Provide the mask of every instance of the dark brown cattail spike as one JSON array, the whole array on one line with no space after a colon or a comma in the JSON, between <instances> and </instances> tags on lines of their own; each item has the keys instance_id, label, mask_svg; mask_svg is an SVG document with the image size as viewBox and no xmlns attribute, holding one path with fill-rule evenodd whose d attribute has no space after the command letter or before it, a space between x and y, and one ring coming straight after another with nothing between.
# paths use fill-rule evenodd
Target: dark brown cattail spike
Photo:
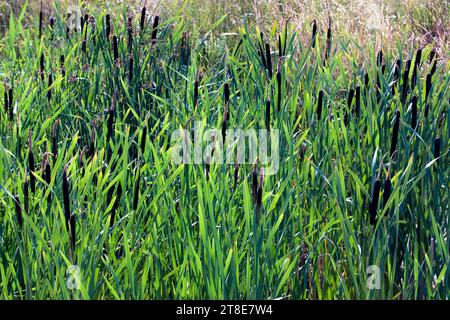
<instances>
[{"instance_id":1,"label":"dark brown cattail spike","mask_svg":"<svg viewBox=\"0 0 450 320\"><path fill-rule=\"evenodd\" d=\"M42 4L42 0L41 0L40 4L39 19L39 39L43 38L42 37L42 27L43 19Z\"/></svg>"},{"instance_id":2,"label":"dark brown cattail spike","mask_svg":"<svg viewBox=\"0 0 450 320\"><path fill-rule=\"evenodd\" d=\"M228 113L228 104L226 104L225 107L222 124L222 142L224 145L226 137L227 124L229 116Z\"/></svg>"},{"instance_id":3,"label":"dark brown cattail spike","mask_svg":"<svg viewBox=\"0 0 450 320\"><path fill-rule=\"evenodd\" d=\"M16 215L18 223L20 228L22 228L23 224L23 221L21 209L20 200L18 195L17 195L12 199L14 199Z\"/></svg>"},{"instance_id":4,"label":"dark brown cattail spike","mask_svg":"<svg viewBox=\"0 0 450 320\"><path fill-rule=\"evenodd\" d=\"M349 110L351 107L351 106L353 100L354 94L354 90L352 87L349 91L347 99L347 106Z\"/></svg>"},{"instance_id":5,"label":"dark brown cattail spike","mask_svg":"<svg viewBox=\"0 0 450 320\"><path fill-rule=\"evenodd\" d=\"M32 147L32 134L31 130L29 130L28 139L28 168L30 175L30 184L31 190L34 194L35 192L35 178L32 172L32 170L33 172L35 167L34 163L34 159Z\"/></svg>"},{"instance_id":6,"label":"dark brown cattail spike","mask_svg":"<svg viewBox=\"0 0 450 320\"><path fill-rule=\"evenodd\" d=\"M433 154L435 159L438 159L438 160L435 161L438 162L439 160L438 158L440 157L440 143L441 141L439 137L437 137L436 139L435 137L434 144L434 150Z\"/></svg>"},{"instance_id":7,"label":"dark brown cattail spike","mask_svg":"<svg viewBox=\"0 0 450 320\"><path fill-rule=\"evenodd\" d=\"M9 105L8 90L5 84L4 95L4 101L5 115L9 115Z\"/></svg>"},{"instance_id":8,"label":"dark brown cattail spike","mask_svg":"<svg viewBox=\"0 0 450 320\"><path fill-rule=\"evenodd\" d=\"M282 81L281 72L281 68L278 68L276 76L277 80L277 93L278 91L277 100L277 109L279 113L281 110L282 91Z\"/></svg>"},{"instance_id":9,"label":"dark brown cattail spike","mask_svg":"<svg viewBox=\"0 0 450 320\"><path fill-rule=\"evenodd\" d=\"M58 127L60 120L58 120L60 119L56 120L52 128L52 153L55 158L57 157L58 153L57 147L58 139Z\"/></svg>"},{"instance_id":10,"label":"dark brown cattail spike","mask_svg":"<svg viewBox=\"0 0 450 320\"><path fill-rule=\"evenodd\" d=\"M380 180L377 178L375 182L371 200L369 212L370 218L370 223L371 225L375 225L376 223L376 218L378 203L380 190L381 184Z\"/></svg>"},{"instance_id":11,"label":"dark brown cattail spike","mask_svg":"<svg viewBox=\"0 0 450 320\"><path fill-rule=\"evenodd\" d=\"M131 52L133 40L133 33L132 20L130 16L128 19L127 29L128 41L127 45L130 52Z\"/></svg>"},{"instance_id":12,"label":"dark brown cattail spike","mask_svg":"<svg viewBox=\"0 0 450 320\"><path fill-rule=\"evenodd\" d=\"M396 112L395 120L393 128L390 153L392 159L396 151L398 138L399 129L400 121L400 112L398 109Z\"/></svg>"},{"instance_id":13,"label":"dark brown cattail spike","mask_svg":"<svg viewBox=\"0 0 450 320\"><path fill-rule=\"evenodd\" d=\"M61 74L63 78L66 76L65 63L65 59L64 55L61 55L60 58L60 62Z\"/></svg>"},{"instance_id":14,"label":"dark brown cattail spike","mask_svg":"<svg viewBox=\"0 0 450 320\"><path fill-rule=\"evenodd\" d=\"M413 73L411 83L411 89L413 90L416 84L417 80L417 76L418 70L420 66L422 51L422 49L418 49L416 54L415 61L413 69Z\"/></svg>"},{"instance_id":15,"label":"dark brown cattail spike","mask_svg":"<svg viewBox=\"0 0 450 320\"><path fill-rule=\"evenodd\" d=\"M117 89L116 89L113 95L112 99L112 103L111 108L110 108L108 113L107 128L107 141L109 141L113 136L113 126L115 118L115 108L116 103Z\"/></svg>"},{"instance_id":16,"label":"dark brown cattail spike","mask_svg":"<svg viewBox=\"0 0 450 320\"><path fill-rule=\"evenodd\" d=\"M70 236L71 242L71 247L72 253L75 253L76 235L76 219L74 214L72 214L69 219L70 219L70 226L71 238Z\"/></svg>"},{"instance_id":17,"label":"dark brown cattail spike","mask_svg":"<svg viewBox=\"0 0 450 320\"><path fill-rule=\"evenodd\" d=\"M41 53L40 60L40 70L41 80L44 81L44 55L45 54Z\"/></svg>"},{"instance_id":18,"label":"dark brown cattail spike","mask_svg":"<svg viewBox=\"0 0 450 320\"><path fill-rule=\"evenodd\" d=\"M252 194L254 202L256 203L257 199L258 181L258 177L256 165L254 165L252 172Z\"/></svg>"},{"instance_id":19,"label":"dark brown cattail spike","mask_svg":"<svg viewBox=\"0 0 450 320\"><path fill-rule=\"evenodd\" d=\"M312 35L311 44L312 48L315 48L316 40L317 31L317 27L316 20L314 20L312 24Z\"/></svg>"},{"instance_id":20,"label":"dark brown cattail spike","mask_svg":"<svg viewBox=\"0 0 450 320\"><path fill-rule=\"evenodd\" d=\"M322 115L323 103L324 91L322 90L320 90L318 95L317 110L317 115L319 122L321 119Z\"/></svg>"},{"instance_id":21,"label":"dark brown cattail spike","mask_svg":"<svg viewBox=\"0 0 450 320\"><path fill-rule=\"evenodd\" d=\"M113 50L114 64L117 65L118 61L118 56L119 58L118 51L118 40L117 36L113 36Z\"/></svg>"},{"instance_id":22,"label":"dark brown cattail spike","mask_svg":"<svg viewBox=\"0 0 450 320\"><path fill-rule=\"evenodd\" d=\"M380 50L377 55L377 65L379 68L382 64L383 58L383 54L382 50Z\"/></svg>"},{"instance_id":23,"label":"dark brown cattail spike","mask_svg":"<svg viewBox=\"0 0 450 320\"><path fill-rule=\"evenodd\" d=\"M264 170L262 167L260 170L260 178L259 185L257 189L256 200L256 223L258 224L260 220L261 215L262 203L262 198L264 174Z\"/></svg>"},{"instance_id":24,"label":"dark brown cattail spike","mask_svg":"<svg viewBox=\"0 0 450 320\"><path fill-rule=\"evenodd\" d=\"M265 116L266 128L269 132L270 128L270 114L271 110L270 101L271 100L267 99L265 104L266 104Z\"/></svg>"},{"instance_id":25,"label":"dark brown cattail spike","mask_svg":"<svg viewBox=\"0 0 450 320\"><path fill-rule=\"evenodd\" d=\"M106 31L105 29L106 34L105 35L107 40L109 39L111 30L111 23L110 16L108 13L105 18L106 22L105 20Z\"/></svg>"},{"instance_id":26,"label":"dark brown cattail spike","mask_svg":"<svg viewBox=\"0 0 450 320\"><path fill-rule=\"evenodd\" d=\"M403 105L406 101L406 99L408 91L408 83L410 68L411 64L411 60L407 60L405 68L405 71L403 75L403 79L402 96L402 103Z\"/></svg>"},{"instance_id":27,"label":"dark brown cattail spike","mask_svg":"<svg viewBox=\"0 0 450 320\"><path fill-rule=\"evenodd\" d=\"M360 112L361 98L361 93L360 86L358 86L356 87L355 102L355 113L358 118Z\"/></svg>"},{"instance_id":28,"label":"dark brown cattail spike","mask_svg":"<svg viewBox=\"0 0 450 320\"><path fill-rule=\"evenodd\" d=\"M264 36L262 32L260 32L260 42L258 43L259 47L259 53L261 57L262 63L265 69L266 68L267 70L267 64L266 60L263 45L264 47Z\"/></svg>"},{"instance_id":29,"label":"dark brown cattail spike","mask_svg":"<svg viewBox=\"0 0 450 320\"><path fill-rule=\"evenodd\" d=\"M411 126L413 130L415 130L417 125L417 112L418 114L417 107L417 103L418 101L417 96L413 96L412 98L411 107Z\"/></svg>"},{"instance_id":30,"label":"dark brown cattail spike","mask_svg":"<svg viewBox=\"0 0 450 320\"><path fill-rule=\"evenodd\" d=\"M134 60L132 57L130 57L129 62L129 81L131 82L133 80L133 76Z\"/></svg>"},{"instance_id":31,"label":"dark brown cattail spike","mask_svg":"<svg viewBox=\"0 0 450 320\"><path fill-rule=\"evenodd\" d=\"M136 169L136 182L134 190L133 199L133 210L136 211L138 207L139 198L140 180L140 168L139 165Z\"/></svg>"},{"instance_id":32,"label":"dark brown cattail spike","mask_svg":"<svg viewBox=\"0 0 450 320\"><path fill-rule=\"evenodd\" d=\"M329 20L327 32L326 45L325 58L325 62L328 61L329 56L330 58L331 50L331 41L332 43L331 34L331 17L329 17Z\"/></svg>"},{"instance_id":33,"label":"dark brown cattail spike","mask_svg":"<svg viewBox=\"0 0 450 320\"><path fill-rule=\"evenodd\" d=\"M153 23L151 39L153 45L154 44L156 43L157 32L159 23L159 16L155 16L154 19Z\"/></svg>"},{"instance_id":34,"label":"dark brown cattail spike","mask_svg":"<svg viewBox=\"0 0 450 320\"><path fill-rule=\"evenodd\" d=\"M26 168L25 167L25 172L24 187L23 191L24 195L24 209L27 214L29 213L29 187L28 176Z\"/></svg>"},{"instance_id":35,"label":"dark brown cattail spike","mask_svg":"<svg viewBox=\"0 0 450 320\"><path fill-rule=\"evenodd\" d=\"M52 95L52 91L51 87L53 83L52 74L53 73L49 73L48 80L48 85L47 98L49 102L50 102Z\"/></svg>"},{"instance_id":36,"label":"dark brown cattail spike","mask_svg":"<svg viewBox=\"0 0 450 320\"><path fill-rule=\"evenodd\" d=\"M392 185L389 176L385 179L384 184L383 201L383 207L385 208L389 199L391 193L391 189Z\"/></svg>"},{"instance_id":37,"label":"dark brown cattail spike","mask_svg":"<svg viewBox=\"0 0 450 320\"><path fill-rule=\"evenodd\" d=\"M269 75L269 79L272 79L273 74L272 71L272 64L271 57L270 46L267 42L265 45L265 47L266 59L268 75Z\"/></svg>"},{"instance_id":38,"label":"dark brown cattail spike","mask_svg":"<svg viewBox=\"0 0 450 320\"><path fill-rule=\"evenodd\" d=\"M140 32L142 33L145 27L146 13L146 9L144 6L141 11L140 24Z\"/></svg>"},{"instance_id":39,"label":"dark brown cattail spike","mask_svg":"<svg viewBox=\"0 0 450 320\"><path fill-rule=\"evenodd\" d=\"M119 182L116 193L116 198L115 202L111 211L110 218L110 228L114 225L116 210L117 210L119 206L122 193L122 190L121 183Z\"/></svg>"},{"instance_id":40,"label":"dark brown cattail spike","mask_svg":"<svg viewBox=\"0 0 450 320\"><path fill-rule=\"evenodd\" d=\"M432 80L432 76L430 72L428 75L427 73L426 80L425 97L425 101L427 100L431 90Z\"/></svg>"},{"instance_id":41,"label":"dark brown cattail spike","mask_svg":"<svg viewBox=\"0 0 450 320\"><path fill-rule=\"evenodd\" d=\"M238 181L239 175L239 165L240 164L236 163L234 169L234 188L236 189Z\"/></svg>"},{"instance_id":42,"label":"dark brown cattail spike","mask_svg":"<svg viewBox=\"0 0 450 320\"><path fill-rule=\"evenodd\" d=\"M226 83L224 85L224 100L225 104L228 104L230 100L230 92L229 85L230 84Z\"/></svg>"},{"instance_id":43,"label":"dark brown cattail spike","mask_svg":"<svg viewBox=\"0 0 450 320\"><path fill-rule=\"evenodd\" d=\"M367 72L366 72L364 77L364 81L365 89L368 90L369 88L369 83L370 79L369 81L369 76Z\"/></svg>"},{"instance_id":44,"label":"dark brown cattail spike","mask_svg":"<svg viewBox=\"0 0 450 320\"><path fill-rule=\"evenodd\" d=\"M9 89L8 99L9 111L9 115L10 121L13 121L14 108L13 101L13 89L11 86Z\"/></svg>"},{"instance_id":45,"label":"dark brown cattail spike","mask_svg":"<svg viewBox=\"0 0 450 320\"><path fill-rule=\"evenodd\" d=\"M196 79L194 82L194 92L193 97L194 103L194 107L196 107L198 103L199 89L199 82L197 78Z\"/></svg>"},{"instance_id":46,"label":"dark brown cattail spike","mask_svg":"<svg viewBox=\"0 0 450 320\"><path fill-rule=\"evenodd\" d=\"M144 126L142 133L141 139L141 143L140 148L141 146L141 152L143 156L145 153L146 142L147 130L147 126Z\"/></svg>"},{"instance_id":47,"label":"dark brown cattail spike","mask_svg":"<svg viewBox=\"0 0 450 320\"><path fill-rule=\"evenodd\" d=\"M50 38L52 42L53 40L53 36L54 22L55 22L54 17L51 17L50 20L50 27L51 36Z\"/></svg>"},{"instance_id":48,"label":"dark brown cattail spike","mask_svg":"<svg viewBox=\"0 0 450 320\"><path fill-rule=\"evenodd\" d=\"M281 36L279 34L278 37L278 55L280 59L283 55L282 44L281 40Z\"/></svg>"},{"instance_id":49,"label":"dark brown cattail spike","mask_svg":"<svg viewBox=\"0 0 450 320\"><path fill-rule=\"evenodd\" d=\"M68 180L67 173L68 164L66 164L63 170L63 184L62 188L63 192L63 196L64 212L66 221L65 222L67 230L68 230L69 226L69 222L71 213L70 208L70 199L69 184Z\"/></svg>"}]
</instances>

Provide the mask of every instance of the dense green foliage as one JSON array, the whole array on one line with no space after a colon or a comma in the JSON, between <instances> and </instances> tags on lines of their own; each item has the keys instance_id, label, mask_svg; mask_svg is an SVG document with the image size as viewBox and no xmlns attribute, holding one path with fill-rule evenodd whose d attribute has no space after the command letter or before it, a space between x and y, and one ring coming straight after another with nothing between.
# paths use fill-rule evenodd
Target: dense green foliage
<instances>
[{"instance_id":1,"label":"dense green foliage","mask_svg":"<svg viewBox=\"0 0 450 320\"><path fill-rule=\"evenodd\" d=\"M405 46L399 41L397 51L378 55L374 47L365 53L366 62L353 60L339 36L327 40L326 33L318 32L314 48L289 29L275 28L262 39L257 28L243 24L231 46L217 47L208 33L190 39L190 24L177 16L160 18L157 30L150 12L142 30L139 15L131 18L131 41L126 10L111 16L111 37L107 37L106 15L98 13L81 31L67 34L64 22L57 16L52 30L45 19L40 40L38 18L32 28L25 28L21 22L26 12L10 20L9 30L2 42L1 76L6 80L0 94L5 97L0 114L0 299L99 299L250 298L331 299L380 298L387 299L448 298L450 293L449 182L449 81L446 63L430 56L433 48L425 47L421 52L421 61L414 72L417 56L412 50L406 58L401 56ZM257 222L252 165L241 165L235 182L235 165L211 165L207 178L205 165L174 165L171 160L171 132L197 121L220 130L225 115L224 84L230 85L228 128L264 128L266 124L266 100L270 101L270 127L280 130L280 169L276 174L263 176L261 218ZM381 268L381 289L368 290L366 268L372 264ZM80 290L69 290L66 271L71 264L80 267ZM372 205L376 224L370 224L369 209L376 185L381 185L379 200ZM267 67L264 45L270 43L272 66ZM324 90L321 117L317 113L319 90ZM398 109L398 142L391 152ZM386 197L385 177L392 183L390 197ZM394 83L396 58L402 67ZM410 72L405 74L406 59L412 59ZM410 127L417 109L417 128ZM427 74L432 85L426 98Z\"/></svg>"}]
</instances>

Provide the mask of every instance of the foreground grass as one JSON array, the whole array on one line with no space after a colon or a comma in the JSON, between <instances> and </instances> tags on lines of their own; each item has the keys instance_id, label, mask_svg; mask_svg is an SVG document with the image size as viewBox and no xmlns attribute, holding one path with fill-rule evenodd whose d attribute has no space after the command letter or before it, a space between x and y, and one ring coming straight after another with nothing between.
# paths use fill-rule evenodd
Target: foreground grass
<instances>
[{"instance_id":1,"label":"foreground grass","mask_svg":"<svg viewBox=\"0 0 450 320\"><path fill-rule=\"evenodd\" d=\"M105 15L99 14L79 33L66 34L64 23L58 15L52 31L45 23L39 40L39 27L23 28L22 16L10 19L9 32L1 42L3 59L0 68L5 84L0 93L5 99L0 117L1 138L0 143L0 298L5 299L122 299L228 298L353 299L373 298L392 299L448 298L450 290L448 169L449 103L447 61L430 60L431 47L424 47L416 75L413 71L417 55L412 50L407 57L400 55L406 47L399 41L398 52L385 52L378 63L375 50L366 51L367 62L361 63L348 54L345 43L333 38L327 54L327 35L319 33L314 48L293 31L275 28L261 40L258 30L244 23L233 46L214 47L209 36L189 38L190 25L179 16L163 17L155 30L152 16L141 30L139 15L132 19L132 41L127 30L125 7L113 17L110 37L106 37ZM211 165L207 176L205 165L174 165L171 161L171 132L198 119L206 127L221 128L226 102L224 96L225 83L230 89L228 128L265 128L267 119L266 100L270 101L270 127L280 130L280 170L273 176L262 176L261 218L257 222L252 169L260 164L240 166L235 180L235 166ZM381 289L368 290L366 269L372 264L381 267ZM369 208L377 183L382 184L375 226L370 223ZM80 268L80 289L71 291L66 270L73 264ZM267 40L271 45L271 67L259 53ZM417 99L417 128L411 128L414 95ZM392 150L397 110L399 114L397 146ZM317 115L319 90L324 90L321 117ZM396 59L400 59L401 71L394 83ZM390 197L386 197L385 179L392 183ZM426 95L426 75L431 74L431 88ZM408 59L412 60L409 74L404 72ZM113 36L118 36L116 53ZM342 63L344 56L350 65Z\"/></svg>"}]
</instances>

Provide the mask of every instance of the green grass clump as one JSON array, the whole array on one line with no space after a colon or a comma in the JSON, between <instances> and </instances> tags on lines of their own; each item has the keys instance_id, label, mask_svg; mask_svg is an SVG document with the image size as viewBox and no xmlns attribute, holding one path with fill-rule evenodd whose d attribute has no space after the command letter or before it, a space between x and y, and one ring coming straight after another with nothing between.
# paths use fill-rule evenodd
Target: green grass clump
<instances>
[{"instance_id":1,"label":"green grass clump","mask_svg":"<svg viewBox=\"0 0 450 320\"><path fill-rule=\"evenodd\" d=\"M189 37L191 23L180 16L157 16L148 10L133 15L124 5L121 11L85 12L82 31L67 30L64 16L55 8L54 27L48 26L49 17L44 16L40 35L38 22L26 29L22 23L27 10L10 19L9 30L1 42L0 74L5 81L0 91L4 96L0 117L0 299L251 299L448 299L450 290L449 185L449 87L448 66L428 46L404 56L405 45L398 41L397 52L387 51L377 55L375 48L363 53L367 60L357 61L331 27L324 33L314 27L306 42L288 26L263 34L246 20L223 52L214 46L221 41L209 32L199 37ZM279 129L280 168L270 176L258 162L238 165L199 164L175 165L171 160L171 132L180 128L192 129L195 120L205 128ZM381 289L369 290L367 268L375 264L381 269ZM79 267L79 290L71 290L67 282L67 270L72 264ZM221 18L210 29L219 26Z\"/></svg>"}]
</instances>

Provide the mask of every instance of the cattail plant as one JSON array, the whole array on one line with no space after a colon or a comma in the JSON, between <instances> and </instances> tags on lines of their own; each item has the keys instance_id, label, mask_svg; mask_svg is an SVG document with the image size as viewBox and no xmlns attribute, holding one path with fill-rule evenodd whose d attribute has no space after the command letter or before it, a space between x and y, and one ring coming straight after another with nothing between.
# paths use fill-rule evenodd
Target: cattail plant
<instances>
[{"instance_id":1,"label":"cattail plant","mask_svg":"<svg viewBox=\"0 0 450 320\"><path fill-rule=\"evenodd\" d=\"M351 88L348 93L347 102L347 106L349 110L351 107L354 95L354 90L355 89Z\"/></svg>"},{"instance_id":2,"label":"cattail plant","mask_svg":"<svg viewBox=\"0 0 450 320\"><path fill-rule=\"evenodd\" d=\"M27 214L29 213L29 186L27 170L25 167L24 189L23 187L24 199L24 209Z\"/></svg>"},{"instance_id":3,"label":"cattail plant","mask_svg":"<svg viewBox=\"0 0 450 320\"><path fill-rule=\"evenodd\" d=\"M73 254L75 252L76 236L76 219L75 214L71 214L70 219L69 217L70 223L70 228L71 250Z\"/></svg>"},{"instance_id":4,"label":"cattail plant","mask_svg":"<svg viewBox=\"0 0 450 320\"><path fill-rule=\"evenodd\" d=\"M58 140L57 142L58 134L58 126L60 122L60 119L57 119L53 125L52 130L52 153L55 158L56 158L58 154L57 146Z\"/></svg>"},{"instance_id":5,"label":"cattail plant","mask_svg":"<svg viewBox=\"0 0 450 320\"><path fill-rule=\"evenodd\" d=\"M159 16L155 16L154 19L152 29L152 33L151 38L152 44L155 44L156 42L157 33L159 21Z\"/></svg>"},{"instance_id":6,"label":"cattail plant","mask_svg":"<svg viewBox=\"0 0 450 320\"><path fill-rule=\"evenodd\" d=\"M40 70L41 80L44 81L44 53L41 53L40 60Z\"/></svg>"},{"instance_id":7,"label":"cattail plant","mask_svg":"<svg viewBox=\"0 0 450 320\"><path fill-rule=\"evenodd\" d=\"M132 18L130 17L128 17L127 28L127 33L128 39L127 46L129 50L129 52L131 52L133 40L133 35Z\"/></svg>"},{"instance_id":8,"label":"cattail plant","mask_svg":"<svg viewBox=\"0 0 450 320\"><path fill-rule=\"evenodd\" d=\"M326 41L325 59L324 63L325 62L327 62L330 56L331 52L331 43L332 39L331 30L331 17L329 17Z\"/></svg>"},{"instance_id":9,"label":"cattail plant","mask_svg":"<svg viewBox=\"0 0 450 320\"><path fill-rule=\"evenodd\" d=\"M366 72L364 78L364 86L365 90L369 90L370 79L369 78L368 72Z\"/></svg>"},{"instance_id":10,"label":"cattail plant","mask_svg":"<svg viewBox=\"0 0 450 320\"><path fill-rule=\"evenodd\" d=\"M28 139L28 168L30 175L30 184L31 190L34 194L35 192L35 178L32 172L33 171L34 171L35 164L34 163L34 157L32 147L32 134L31 130L29 130Z\"/></svg>"},{"instance_id":11,"label":"cattail plant","mask_svg":"<svg viewBox=\"0 0 450 320\"><path fill-rule=\"evenodd\" d=\"M41 0L40 4L39 19L39 39L43 38L42 37L42 27L43 19L42 4L42 0Z\"/></svg>"},{"instance_id":12,"label":"cattail plant","mask_svg":"<svg viewBox=\"0 0 450 320\"><path fill-rule=\"evenodd\" d=\"M62 55L60 57L60 66L61 74L63 78L66 76L65 61L65 57L66 56Z\"/></svg>"},{"instance_id":13,"label":"cattail plant","mask_svg":"<svg viewBox=\"0 0 450 320\"><path fill-rule=\"evenodd\" d=\"M108 112L107 127L107 141L109 141L113 136L113 126L115 119L116 100L117 96L117 89L116 89L113 95L112 99L112 103L110 108Z\"/></svg>"},{"instance_id":14,"label":"cattail plant","mask_svg":"<svg viewBox=\"0 0 450 320\"><path fill-rule=\"evenodd\" d=\"M271 110L270 101L268 98L265 102L266 107L265 112L265 116L266 128L269 132L270 128L270 114Z\"/></svg>"},{"instance_id":15,"label":"cattail plant","mask_svg":"<svg viewBox=\"0 0 450 320\"><path fill-rule=\"evenodd\" d=\"M356 87L355 100L355 113L357 117L359 117L361 101L361 91L360 86L358 86Z\"/></svg>"},{"instance_id":16,"label":"cattail plant","mask_svg":"<svg viewBox=\"0 0 450 320\"><path fill-rule=\"evenodd\" d=\"M105 18L105 36L107 40L109 39L111 30L111 19L110 14L107 14Z\"/></svg>"},{"instance_id":17,"label":"cattail plant","mask_svg":"<svg viewBox=\"0 0 450 320\"><path fill-rule=\"evenodd\" d=\"M52 95L52 91L51 87L53 83L52 73L50 71L48 78L48 85L47 98L49 102L50 102Z\"/></svg>"},{"instance_id":18,"label":"cattail plant","mask_svg":"<svg viewBox=\"0 0 450 320\"><path fill-rule=\"evenodd\" d=\"M222 142L225 143L226 134L228 119L229 119L228 110L228 102L225 106L222 123L222 127L221 131L222 135Z\"/></svg>"},{"instance_id":19,"label":"cattail plant","mask_svg":"<svg viewBox=\"0 0 450 320\"><path fill-rule=\"evenodd\" d=\"M429 74L427 74L426 78L425 95L425 101L427 100L431 90L432 80L432 76L430 72Z\"/></svg>"},{"instance_id":20,"label":"cattail plant","mask_svg":"<svg viewBox=\"0 0 450 320\"><path fill-rule=\"evenodd\" d=\"M146 124L143 128L142 132L141 139L140 147L142 155L146 154L145 153L146 141L147 131L147 127Z\"/></svg>"},{"instance_id":21,"label":"cattail plant","mask_svg":"<svg viewBox=\"0 0 450 320\"><path fill-rule=\"evenodd\" d=\"M266 43L265 46L266 59L267 67L266 67L268 72L269 78L270 79L272 79L273 74L272 70L272 66L271 55L270 47L269 43Z\"/></svg>"},{"instance_id":22,"label":"cattail plant","mask_svg":"<svg viewBox=\"0 0 450 320\"><path fill-rule=\"evenodd\" d=\"M378 176L375 182L372 194L372 196L369 210L370 220L370 224L375 226L376 222L376 217L378 204L379 196L381 185L380 178L379 180Z\"/></svg>"},{"instance_id":23,"label":"cattail plant","mask_svg":"<svg viewBox=\"0 0 450 320\"><path fill-rule=\"evenodd\" d=\"M118 40L117 36L113 36L113 50L114 64L117 65L119 56L118 51Z\"/></svg>"},{"instance_id":24,"label":"cattail plant","mask_svg":"<svg viewBox=\"0 0 450 320\"><path fill-rule=\"evenodd\" d=\"M54 17L51 17L49 22L51 35L50 38L51 41L53 41L53 36L54 38L53 33L55 20Z\"/></svg>"},{"instance_id":25,"label":"cattail plant","mask_svg":"<svg viewBox=\"0 0 450 320\"><path fill-rule=\"evenodd\" d=\"M312 33L311 44L312 48L315 48L316 43L317 27L316 20L313 20L312 25Z\"/></svg>"},{"instance_id":26,"label":"cattail plant","mask_svg":"<svg viewBox=\"0 0 450 320\"><path fill-rule=\"evenodd\" d=\"M281 39L281 35L279 33L278 38L278 56L280 60L283 55L282 43Z\"/></svg>"},{"instance_id":27,"label":"cattail plant","mask_svg":"<svg viewBox=\"0 0 450 320\"><path fill-rule=\"evenodd\" d=\"M136 211L138 207L139 198L140 180L140 166L138 165L135 172L136 180L133 197L133 210Z\"/></svg>"},{"instance_id":28,"label":"cattail plant","mask_svg":"<svg viewBox=\"0 0 450 320\"><path fill-rule=\"evenodd\" d=\"M70 205L70 199L69 184L67 174L68 165L67 163L64 167L63 172L63 179L62 177L63 183L62 187L63 195L63 200L64 208L65 220L66 228L68 231L69 225L69 221L71 216Z\"/></svg>"},{"instance_id":29,"label":"cattail plant","mask_svg":"<svg viewBox=\"0 0 450 320\"><path fill-rule=\"evenodd\" d=\"M264 36L262 32L260 32L260 40L258 44L259 46L259 52L263 66L267 69L267 63L265 55L265 52L263 47L264 43Z\"/></svg>"},{"instance_id":30,"label":"cattail plant","mask_svg":"<svg viewBox=\"0 0 450 320\"><path fill-rule=\"evenodd\" d=\"M264 169L262 166L260 170L260 174L259 178L260 178L259 185L257 188L256 201L256 223L258 224L260 220L262 205L262 193L263 187L264 173Z\"/></svg>"},{"instance_id":31,"label":"cattail plant","mask_svg":"<svg viewBox=\"0 0 450 320\"><path fill-rule=\"evenodd\" d=\"M141 11L140 22L140 32L142 33L145 27L146 15L146 7L144 6Z\"/></svg>"},{"instance_id":32,"label":"cattail plant","mask_svg":"<svg viewBox=\"0 0 450 320\"><path fill-rule=\"evenodd\" d=\"M236 163L234 167L234 189L236 189L239 177L239 163Z\"/></svg>"},{"instance_id":33,"label":"cattail plant","mask_svg":"<svg viewBox=\"0 0 450 320\"><path fill-rule=\"evenodd\" d=\"M8 89L6 83L6 79L4 79L4 110L6 115L9 115L9 106Z\"/></svg>"},{"instance_id":34,"label":"cattail plant","mask_svg":"<svg viewBox=\"0 0 450 320\"><path fill-rule=\"evenodd\" d=\"M384 182L383 200L383 207L385 208L389 199L391 192L392 185L391 182L389 175L390 174L388 174Z\"/></svg>"},{"instance_id":35,"label":"cattail plant","mask_svg":"<svg viewBox=\"0 0 450 320\"><path fill-rule=\"evenodd\" d=\"M224 85L224 102L226 106L229 103L230 99L230 93L229 84L226 82Z\"/></svg>"},{"instance_id":36,"label":"cattail plant","mask_svg":"<svg viewBox=\"0 0 450 320\"><path fill-rule=\"evenodd\" d=\"M411 64L411 60L407 60L406 62L405 71L403 75L403 81L402 94L402 98L401 99L403 105L405 103L408 91L408 83L410 68Z\"/></svg>"},{"instance_id":37,"label":"cattail plant","mask_svg":"<svg viewBox=\"0 0 450 320\"><path fill-rule=\"evenodd\" d=\"M320 120L322 115L323 101L324 92L323 90L319 90L317 106L317 114L318 120Z\"/></svg>"},{"instance_id":38,"label":"cattail plant","mask_svg":"<svg viewBox=\"0 0 450 320\"><path fill-rule=\"evenodd\" d=\"M414 62L413 73L411 83L411 90L413 90L416 84L417 80L417 73L420 66L422 51L422 49L418 49L416 53L415 61Z\"/></svg>"},{"instance_id":39,"label":"cattail plant","mask_svg":"<svg viewBox=\"0 0 450 320\"><path fill-rule=\"evenodd\" d=\"M434 149L433 153L434 159L438 159L436 161L437 163L439 160L438 158L440 157L440 145L441 141L439 137L436 137L434 141Z\"/></svg>"},{"instance_id":40,"label":"cattail plant","mask_svg":"<svg viewBox=\"0 0 450 320\"><path fill-rule=\"evenodd\" d=\"M199 89L199 72L197 69L194 82L194 91L193 96L194 108L196 107L198 103Z\"/></svg>"},{"instance_id":41,"label":"cattail plant","mask_svg":"<svg viewBox=\"0 0 450 320\"><path fill-rule=\"evenodd\" d=\"M13 121L14 108L13 103L13 89L11 86L8 91L8 103L9 115L10 121Z\"/></svg>"},{"instance_id":42,"label":"cattail plant","mask_svg":"<svg viewBox=\"0 0 450 320\"><path fill-rule=\"evenodd\" d=\"M417 113L418 113L417 109L417 105L418 99L417 101L417 96L413 96L412 98L411 107L411 126L413 130L415 130L417 125Z\"/></svg>"},{"instance_id":43,"label":"cattail plant","mask_svg":"<svg viewBox=\"0 0 450 320\"><path fill-rule=\"evenodd\" d=\"M258 174L257 170L256 165L254 165L252 171L252 194L254 202L256 203L257 199L258 183Z\"/></svg>"},{"instance_id":44,"label":"cattail plant","mask_svg":"<svg viewBox=\"0 0 450 320\"><path fill-rule=\"evenodd\" d=\"M20 228L24 227L23 226L23 220L19 196L17 195L16 194L13 198L14 203L15 205L15 209L17 221L19 225Z\"/></svg>"},{"instance_id":45,"label":"cattail plant","mask_svg":"<svg viewBox=\"0 0 450 320\"><path fill-rule=\"evenodd\" d=\"M396 113L394 125L392 135L391 144L390 155L392 159L396 151L398 138L399 129L400 121L400 112L401 111L397 110Z\"/></svg>"},{"instance_id":46,"label":"cattail plant","mask_svg":"<svg viewBox=\"0 0 450 320\"><path fill-rule=\"evenodd\" d=\"M277 64L277 72L276 76L277 82L277 93L278 91L277 100L277 111L280 112L281 110L282 91L282 85L281 66L281 60L280 58Z\"/></svg>"},{"instance_id":47,"label":"cattail plant","mask_svg":"<svg viewBox=\"0 0 450 320\"><path fill-rule=\"evenodd\" d=\"M377 65L379 68L382 64L383 60L383 53L381 49L380 50L377 54Z\"/></svg>"},{"instance_id":48,"label":"cattail plant","mask_svg":"<svg viewBox=\"0 0 450 320\"><path fill-rule=\"evenodd\" d=\"M129 71L128 78L130 83L133 79L133 69L134 61L133 57L130 57L129 62Z\"/></svg>"}]
</instances>

